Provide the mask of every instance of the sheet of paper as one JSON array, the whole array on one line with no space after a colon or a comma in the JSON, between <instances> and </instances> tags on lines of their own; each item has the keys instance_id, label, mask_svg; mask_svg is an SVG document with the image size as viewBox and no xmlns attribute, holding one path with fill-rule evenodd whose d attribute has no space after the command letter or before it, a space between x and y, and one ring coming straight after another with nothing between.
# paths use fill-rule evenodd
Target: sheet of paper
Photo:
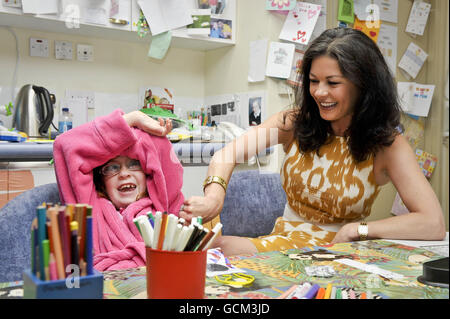
<instances>
[{"instance_id":1,"label":"sheet of paper","mask_svg":"<svg viewBox=\"0 0 450 319\"><path fill-rule=\"evenodd\" d=\"M354 13L356 17L360 20L366 21L368 17L370 14L370 12L366 11L366 8L371 5L371 0L353 0L354 4Z\"/></svg>"},{"instance_id":2,"label":"sheet of paper","mask_svg":"<svg viewBox=\"0 0 450 319\"><path fill-rule=\"evenodd\" d=\"M415 83L413 98L414 104L413 102L412 108L409 109L407 113L417 116L427 117L428 115L434 93L435 85L429 85Z\"/></svg>"},{"instance_id":3,"label":"sheet of paper","mask_svg":"<svg viewBox=\"0 0 450 319\"><path fill-rule=\"evenodd\" d=\"M152 35L157 35L164 32L189 25L194 22L190 13L193 8L190 1L184 0L156 0L150 1L138 0L138 3L144 14L149 25Z\"/></svg>"},{"instance_id":4,"label":"sheet of paper","mask_svg":"<svg viewBox=\"0 0 450 319\"><path fill-rule=\"evenodd\" d=\"M290 11L286 19L281 32L278 39L280 39L293 42L304 45L308 44L310 40L312 34L321 11L321 6L305 2L297 2L296 7Z\"/></svg>"},{"instance_id":5,"label":"sheet of paper","mask_svg":"<svg viewBox=\"0 0 450 319\"><path fill-rule=\"evenodd\" d=\"M30 0L22 0L22 7L23 13L38 14L55 14L59 12L58 9L58 0L48 0L44 1Z\"/></svg>"},{"instance_id":6,"label":"sheet of paper","mask_svg":"<svg viewBox=\"0 0 450 319\"><path fill-rule=\"evenodd\" d=\"M398 0L373 0L373 3L379 7L380 16L380 20L395 23L399 22L398 21Z\"/></svg>"},{"instance_id":7,"label":"sheet of paper","mask_svg":"<svg viewBox=\"0 0 450 319\"><path fill-rule=\"evenodd\" d=\"M69 108L69 111L73 116L72 126L75 127L79 126L88 122L88 108L86 99L80 98L66 98L61 101L60 106Z\"/></svg>"},{"instance_id":8,"label":"sheet of paper","mask_svg":"<svg viewBox=\"0 0 450 319\"><path fill-rule=\"evenodd\" d=\"M138 106L138 94L109 93L95 92L95 98L96 104L95 113L95 117L100 116L108 115L116 109L120 108L123 112L128 113L140 109Z\"/></svg>"},{"instance_id":9,"label":"sheet of paper","mask_svg":"<svg viewBox=\"0 0 450 319\"><path fill-rule=\"evenodd\" d=\"M396 76L397 56L397 36L398 32L397 27L385 24L381 24L378 37L377 43L394 77Z\"/></svg>"},{"instance_id":10,"label":"sheet of paper","mask_svg":"<svg viewBox=\"0 0 450 319\"><path fill-rule=\"evenodd\" d=\"M428 54L418 46L415 43L411 42L408 47L406 51L402 57L398 65L403 70L410 76L414 79L416 78L419 72L428 56Z\"/></svg>"},{"instance_id":11,"label":"sheet of paper","mask_svg":"<svg viewBox=\"0 0 450 319\"><path fill-rule=\"evenodd\" d=\"M148 54L149 57L157 59L163 59L167 52L170 46L172 36L171 31L166 31L168 32L161 33L157 35L152 35L152 38Z\"/></svg>"},{"instance_id":12,"label":"sheet of paper","mask_svg":"<svg viewBox=\"0 0 450 319\"><path fill-rule=\"evenodd\" d=\"M284 10L288 11L293 9L296 5L296 1L294 0L266 0L266 10Z\"/></svg>"},{"instance_id":13,"label":"sheet of paper","mask_svg":"<svg viewBox=\"0 0 450 319\"><path fill-rule=\"evenodd\" d=\"M12 7L21 8L22 6L22 0L2 0L2 2L3 6L8 7Z\"/></svg>"},{"instance_id":14,"label":"sheet of paper","mask_svg":"<svg viewBox=\"0 0 450 319\"><path fill-rule=\"evenodd\" d=\"M93 8L89 7L88 7L84 9L83 20L85 23L92 24L103 25L107 25L108 21L108 14L106 9L102 7Z\"/></svg>"},{"instance_id":15,"label":"sheet of paper","mask_svg":"<svg viewBox=\"0 0 450 319\"><path fill-rule=\"evenodd\" d=\"M408 112L409 110L413 108L414 101L413 96L414 92L415 84L414 82L398 82L397 85L398 94L401 108L404 112Z\"/></svg>"},{"instance_id":16,"label":"sheet of paper","mask_svg":"<svg viewBox=\"0 0 450 319\"><path fill-rule=\"evenodd\" d=\"M406 32L419 35L423 35L431 8L431 4L421 1L415 0L412 7L406 28Z\"/></svg>"},{"instance_id":17,"label":"sheet of paper","mask_svg":"<svg viewBox=\"0 0 450 319\"><path fill-rule=\"evenodd\" d=\"M265 70L267 54L268 39L262 39L260 40L251 41L249 45L249 63L248 78L248 82L259 82L265 80Z\"/></svg>"},{"instance_id":18,"label":"sheet of paper","mask_svg":"<svg viewBox=\"0 0 450 319\"><path fill-rule=\"evenodd\" d=\"M385 278L397 280L402 280L404 277L404 275L397 273L392 272L388 270L385 270L375 265L371 265L360 262L354 260L343 258L345 259L338 259L334 261L339 263L365 271L371 273L381 276Z\"/></svg>"},{"instance_id":19,"label":"sheet of paper","mask_svg":"<svg viewBox=\"0 0 450 319\"><path fill-rule=\"evenodd\" d=\"M266 75L272 77L283 78L285 79L289 77L295 49L295 45L291 43L270 42L270 45L267 63L266 70Z\"/></svg>"}]
</instances>

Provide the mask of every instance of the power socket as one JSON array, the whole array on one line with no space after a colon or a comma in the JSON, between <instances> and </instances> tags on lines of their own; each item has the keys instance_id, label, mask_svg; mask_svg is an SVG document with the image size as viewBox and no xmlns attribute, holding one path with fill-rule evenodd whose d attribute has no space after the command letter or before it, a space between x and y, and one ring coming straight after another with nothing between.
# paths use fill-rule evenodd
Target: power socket
<instances>
[{"instance_id":1,"label":"power socket","mask_svg":"<svg viewBox=\"0 0 450 319\"><path fill-rule=\"evenodd\" d=\"M55 58L59 60L72 60L73 58L72 46L72 42L64 41L59 41L55 40Z\"/></svg>"},{"instance_id":2,"label":"power socket","mask_svg":"<svg viewBox=\"0 0 450 319\"><path fill-rule=\"evenodd\" d=\"M78 44L77 47L77 57L78 61L89 62L93 62L94 60L94 49L92 45L88 45Z\"/></svg>"},{"instance_id":3,"label":"power socket","mask_svg":"<svg viewBox=\"0 0 450 319\"><path fill-rule=\"evenodd\" d=\"M49 48L48 41L47 39L31 38L30 39L30 56L37 57L49 57Z\"/></svg>"}]
</instances>

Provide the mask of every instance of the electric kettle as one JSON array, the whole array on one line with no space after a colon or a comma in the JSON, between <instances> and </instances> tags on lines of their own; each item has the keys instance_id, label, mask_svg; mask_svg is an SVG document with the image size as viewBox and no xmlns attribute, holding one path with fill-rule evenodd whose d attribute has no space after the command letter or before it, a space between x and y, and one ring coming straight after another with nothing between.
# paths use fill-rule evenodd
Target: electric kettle
<instances>
[{"instance_id":1,"label":"electric kettle","mask_svg":"<svg viewBox=\"0 0 450 319\"><path fill-rule=\"evenodd\" d=\"M17 95L14 107L14 114L12 127L20 131L24 132L30 137L42 137L48 135L48 128L52 123L54 114L53 107L55 100L54 95L50 94L47 89L34 85L29 84L22 87Z\"/></svg>"}]
</instances>

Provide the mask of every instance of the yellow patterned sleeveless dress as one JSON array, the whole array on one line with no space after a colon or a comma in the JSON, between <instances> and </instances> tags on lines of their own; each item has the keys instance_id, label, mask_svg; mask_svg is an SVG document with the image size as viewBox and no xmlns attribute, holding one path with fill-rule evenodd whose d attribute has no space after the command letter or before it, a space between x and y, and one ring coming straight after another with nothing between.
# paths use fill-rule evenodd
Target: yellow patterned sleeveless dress
<instances>
[{"instance_id":1,"label":"yellow patterned sleeveless dress","mask_svg":"<svg viewBox=\"0 0 450 319\"><path fill-rule=\"evenodd\" d=\"M320 148L320 157L316 152L300 153L297 141L292 142L288 149L281 168L281 181L287 197L287 202L283 216L278 218L271 234L255 238L248 238L255 245L259 252L265 251L282 250L330 243L342 225L349 222L363 219L370 214L372 204L379 192L379 188L376 184L373 171L373 156L362 162L356 162L353 158L348 147L346 137L330 136L331 142Z\"/></svg>"}]
</instances>

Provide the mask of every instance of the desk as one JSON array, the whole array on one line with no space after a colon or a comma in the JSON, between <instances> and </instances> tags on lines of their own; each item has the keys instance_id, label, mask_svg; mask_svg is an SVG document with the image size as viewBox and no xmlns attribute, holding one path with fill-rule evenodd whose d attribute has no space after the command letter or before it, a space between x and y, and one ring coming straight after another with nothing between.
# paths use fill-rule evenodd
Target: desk
<instances>
[{"instance_id":1,"label":"desk","mask_svg":"<svg viewBox=\"0 0 450 319\"><path fill-rule=\"evenodd\" d=\"M443 257L428 250L383 240L361 241L363 242L343 243L319 247L307 247L300 249L294 249L230 257L229 261L235 266L254 276L255 280L251 286L244 288L236 288L220 284L213 278L207 278L205 290L206 298L217 299L256 299L277 298L294 284L305 282L317 283L324 288L330 283L339 288L352 287L355 291L357 296L362 292L371 291L374 298L381 299L449 299L449 289L423 285L417 281L417 277L422 275L422 263L428 261ZM104 299L146 298L146 286L145 267L122 270L104 272ZM343 258L378 267L385 271L393 272L402 278L388 279L341 263L336 261ZM306 274L305 267L313 265L331 265L337 273L331 278L310 277ZM21 282L0 284L0 299L2 291L11 291L20 295ZM291 259L293 254L302 255L302 259Z\"/></svg>"}]
</instances>

